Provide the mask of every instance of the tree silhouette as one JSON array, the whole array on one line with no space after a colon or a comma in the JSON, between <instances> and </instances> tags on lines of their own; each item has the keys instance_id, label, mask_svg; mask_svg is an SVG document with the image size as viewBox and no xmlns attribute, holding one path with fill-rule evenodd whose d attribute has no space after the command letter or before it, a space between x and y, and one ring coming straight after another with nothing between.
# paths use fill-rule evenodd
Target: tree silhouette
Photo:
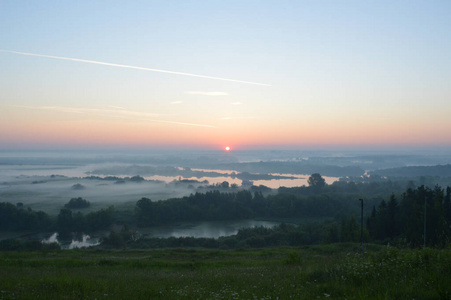
<instances>
[{"instance_id":1,"label":"tree silhouette","mask_svg":"<svg viewBox=\"0 0 451 300\"><path fill-rule=\"evenodd\" d=\"M308 183L310 187L317 188L319 189L325 186L325 180L319 173L315 173L311 175L308 180Z\"/></svg>"}]
</instances>

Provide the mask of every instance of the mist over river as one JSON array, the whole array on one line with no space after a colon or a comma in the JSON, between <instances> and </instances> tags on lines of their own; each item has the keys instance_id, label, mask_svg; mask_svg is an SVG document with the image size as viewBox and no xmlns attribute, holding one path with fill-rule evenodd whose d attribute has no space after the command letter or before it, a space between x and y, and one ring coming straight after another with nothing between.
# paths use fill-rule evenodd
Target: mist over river
<instances>
[{"instance_id":1,"label":"mist over river","mask_svg":"<svg viewBox=\"0 0 451 300\"><path fill-rule=\"evenodd\" d=\"M228 236L237 234L239 229L253 227L261 227L271 228L280 224L280 222L271 221L249 220L241 220L239 221L216 221L194 222L189 222L166 226L159 226L148 228L143 228L138 230L139 233L147 237L161 237L159 238L176 237L213 238L217 238L223 236Z\"/></svg>"}]
</instances>

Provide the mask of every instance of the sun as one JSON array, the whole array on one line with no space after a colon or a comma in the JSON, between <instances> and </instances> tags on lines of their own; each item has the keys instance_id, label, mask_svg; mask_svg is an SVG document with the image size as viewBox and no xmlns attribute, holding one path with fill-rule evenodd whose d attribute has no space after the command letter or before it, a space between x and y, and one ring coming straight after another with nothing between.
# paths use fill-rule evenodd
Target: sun
<instances>
[{"instance_id":1,"label":"sun","mask_svg":"<svg viewBox=\"0 0 451 300\"><path fill-rule=\"evenodd\" d=\"M225 149L225 151L230 151L232 149L228 146L226 146Z\"/></svg>"}]
</instances>

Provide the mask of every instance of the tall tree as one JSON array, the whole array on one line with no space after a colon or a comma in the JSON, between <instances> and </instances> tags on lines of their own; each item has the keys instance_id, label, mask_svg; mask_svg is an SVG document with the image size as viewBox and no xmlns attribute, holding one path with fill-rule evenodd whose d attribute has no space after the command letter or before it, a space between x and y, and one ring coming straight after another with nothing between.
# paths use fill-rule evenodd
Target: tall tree
<instances>
[{"instance_id":1,"label":"tall tree","mask_svg":"<svg viewBox=\"0 0 451 300\"><path fill-rule=\"evenodd\" d=\"M309 177L308 182L309 186L314 188L316 189L320 189L325 186L325 179L318 173L314 173Z\"/></svg>"},{"instance_id":2,"label":"tall tree","mask_svg":"<svg viewBox=\"0 0 451 300\"><path fill-rule=\"evenodd\" d=\"M399 212L398 203L394 195L392 194L389 201L387 205L386 214L386 233L389 238L393 238L397 236L399 231L398 227L399 221Z\"/></svg>"},{"instance_id":3,"label":"tall tree","mask_svg":"<svg viewBox=\"0 0 451 300\"><path fill-rule=\"evenodd\" d=\"M450 230L451 228L451 187L448 186L446 189L446 194L444 202L444 210L445 218L447 225L447 229Z\"/></svg>"}]
</instances>

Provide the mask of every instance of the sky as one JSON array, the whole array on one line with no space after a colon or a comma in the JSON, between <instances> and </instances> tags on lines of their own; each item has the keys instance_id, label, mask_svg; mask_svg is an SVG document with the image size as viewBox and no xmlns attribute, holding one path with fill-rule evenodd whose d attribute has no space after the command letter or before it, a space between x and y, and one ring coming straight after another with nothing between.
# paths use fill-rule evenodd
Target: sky
<instances>
[{"instance_id":1,"label":"sky","mask_svg":"<svg viewBox=\"0 0 451 300\"><path fill-rule=\"evenodd\" d=\"M0 149L75 149L98 148L185 149L224 149L227 145L234 149L300 149L308 147L451 147L451 1L242 1L4 1L0 3Z\"/></svg>"}]
</instances>

